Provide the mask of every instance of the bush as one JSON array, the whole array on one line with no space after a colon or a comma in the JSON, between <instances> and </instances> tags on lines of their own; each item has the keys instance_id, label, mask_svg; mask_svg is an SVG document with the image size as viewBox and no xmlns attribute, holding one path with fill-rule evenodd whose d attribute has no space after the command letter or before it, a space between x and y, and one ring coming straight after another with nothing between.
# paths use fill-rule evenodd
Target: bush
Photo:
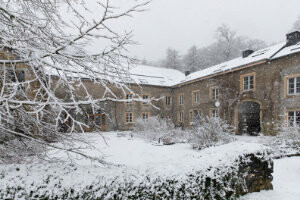
<instances>
[{"instance_id":1,"label":"bush","mask_svg":"<svg viewBox=\"0 0 300 200\"><path fill-rule=\"evenodd\" d=\"M300 127L298 126L288 126L282 125L280 129L280 131L278 135L272 140L270 144L272 147L276 152L275 158L276 157L281 157L296 154L300 154Z\"/></svg>"},{"instance_id":2,"label":"bush","mask_svg":"<svg viewBox=\"0 0 300 200\"><path fill-rule=\"evenodd\" d=\"M136 119L135 124L133 131L134 136L139 137L140 137L149 141L153 141L162 142L165 144L171 144L184 141L186 137L187 133L180 128L175 128L171 122L169 120L163 119L157 116L152 116L154 117L150 117L146 120L145 120L141 118Z\"/></svg>"},{"instance_id":3,"label":"bush","mask_svg":"<svg viewBox=\"0 0 300 200\"><path fill-rule=\"evenodd\" d=\"M192 142L193 148L200 150L204 148L225 144L234 141L235 139L233 135L234 128L226 123L227 122L219 118L213 118L203 117L201 118L200 118L199 122L194 124L194 128L193 126L191 133L190 142L191 144Z\"/></svg>"}]
</instances>

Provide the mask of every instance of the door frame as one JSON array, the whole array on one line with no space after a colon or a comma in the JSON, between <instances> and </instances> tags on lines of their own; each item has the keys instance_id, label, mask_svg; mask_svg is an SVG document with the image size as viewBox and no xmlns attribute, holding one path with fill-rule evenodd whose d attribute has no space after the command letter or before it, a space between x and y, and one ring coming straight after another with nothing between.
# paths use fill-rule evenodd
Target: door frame
<instances>
[{"instance_id":1,"label":"door frame","mask_svg":"<svg viewBox=\"0 0 300 200\"><path fill-rule=\"evenodd\" d=\"M244 99L246 100L242 100L238 102L235 108L234 120L234 124L236 128L236 134L239 134L238 129L239 129L238 124L239 126L239 115L238 111L239 107L242 103L249 102L254 102L259 104L260 106L260 122L261 132L263 132L262 120L263 114L263 107L261 102L255 99Z\"/></svg>"}]
</instances>

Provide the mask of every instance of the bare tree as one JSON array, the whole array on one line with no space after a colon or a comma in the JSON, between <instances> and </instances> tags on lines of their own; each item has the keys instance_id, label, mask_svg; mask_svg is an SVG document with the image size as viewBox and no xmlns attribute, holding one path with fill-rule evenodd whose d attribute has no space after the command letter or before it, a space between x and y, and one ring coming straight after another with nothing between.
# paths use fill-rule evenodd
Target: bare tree
<instances>
[{"instance_id":1,"label":"bare tree","mask_svg":"<svg viewBox=\"0 0 300 200\"><path fill-rule=\"evenodd\" d=\"M182 69L181 58L178 51L174 49L168 48L167 50L167 54L166 58L163 62L163 67L174 69L180 70L181 71Z\"/></svg>"},{"instance_id":2,"label":"bare tree","mask_svg":"<svg viewBox=\"0 0 300 200\"><path fill-rule=\"evenodd\" d=\"M17 155L24 156L26 152L40 155L43 151L37 149L34 144L39 144L39 148L55 148L92 158L81 151L83 146L89 146L84 139L76 136L75 132L84 132L87 125L81 121L76 119L76 115L84 112L82 106L87 105L91 107L92 113L101 108L101 103L108 100L117 102L121 101L112 88L119 88L124 94L131 89L127 86L128 70L133 61L127 54L127 46L135 43L132 39L132 32L123 32L114 30L114 22L124 17L131 17L133 13L144 11L145 6L150 2L146 1L128 1L128 7L122 8L116 7L111 0L102 0L94 1L92 7L97 11L95 15L86 0L60 0L56 1L48 0L30 0L22 1L0 0L0 63L1 67L0 72L1 77L0 86L0 159L4 162L15 159ZM100 87L104 88L104 94L99 98L93 96L83 80L87 80ZM86 48L96 40L100 40L103 45L96 51L92 53ZM78 87L83 91L81 95L77 95ZM69 133L64 133L62 124ZM56 140L58 143L49 143ZM62 14L67 12L68 16Z\"/></svg>"},{"instance_id":3,"label":"bare tree","mask_svg":"<svg viewBox=\"0 0 300 200\"><path fill-rule=\"evenodd\" d=\"M218 47L219 45L220 52L223 57L224 61L231 59L234 53L235 49L234 49L236 45L235 45L238 39L236 35L236 32L230 29L228 25L223 24L217 28L216 33L216 38L218 42Z\"/></svg>"},{"instance_id":4,"label":"bare tree","mask_svg":"<svg viewBox=\"0 0 300 200\"><path fill-rule=\"evenodd\" d=\"M292 29L292 31L299 31L300 29L300 16L299 14L298 18L294 23Z\"/></svg>"},{"instance_id":5,"label":"bare tree","mask_svg":"<svg viewBox=\"0 0 300 200\"><path fill-rule=\"evenodd\" d=\"M185 70L189 71L194 72L200 69L200 57L198 49L196 46L192 46L188 51L188 53L184 56L183 61L185 66Z\"/></svg>"}]
</instances>

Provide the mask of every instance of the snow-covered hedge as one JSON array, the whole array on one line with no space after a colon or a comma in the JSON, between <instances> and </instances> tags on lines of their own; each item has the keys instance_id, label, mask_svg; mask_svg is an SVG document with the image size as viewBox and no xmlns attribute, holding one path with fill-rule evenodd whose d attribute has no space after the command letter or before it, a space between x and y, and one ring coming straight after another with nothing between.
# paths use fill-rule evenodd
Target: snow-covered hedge
<instances>
[{"instance_id":1,"label":"snow-covered hedge","mask_svg":"<svg viewBox=\"0 0 300 200\"><path fill-rule=\"evenodd\" d=\"M239 142L234 142L220 147L208 148L200 152L198 156L191 158L187 155L187 160L182 160L181 166L175 166L166 164L166 168L152 168L146 169L126 167L108 167L77 166L50 164L13 165L3 166L0 167L0 199L235 199L241 195L250 191L254 191L251 185L255 180L247 180L247 178L258 179L256 167L265 166L270 170L266 174L266 178L271 175L272 162L269 157L269 149L257 144L247 144ZM269 189L269 185L265 188L261 187L263 181L257 181L262 189Z\"/></svg>"}]
</instances>

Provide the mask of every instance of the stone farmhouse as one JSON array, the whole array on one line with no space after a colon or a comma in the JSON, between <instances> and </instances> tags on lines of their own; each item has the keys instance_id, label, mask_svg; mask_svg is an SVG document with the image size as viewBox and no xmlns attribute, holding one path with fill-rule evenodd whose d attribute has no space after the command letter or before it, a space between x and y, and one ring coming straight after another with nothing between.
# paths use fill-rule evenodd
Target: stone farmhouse
<instances>
[{"instance_id":1,"label":"stone farmhouse","mask_svg":"<svg viewBox=\"0 0 300 200\"><path fill-rule=\"evenodd\" d=\"M83 106L84 112L73 117L87 125L86 131L94 131L96 127L101 127L102 131L119 130L127 130L133 128L136 118L148 119L151 115L170 119L177 126L189 128L198 120L200 116L219 117L236 127L236 134L261 132L267 135L276 134L276 129L283 124L291 125L296 124L300 125L300 31L296 31L286 35L286 42L257 51L245 50L240 57L191 74L187 72L184 74L176 70L139 65L131 69L128 84L132 92L125 94L118 88L111 87L114 92L124 102L108 101L100 103L101 110L94 112L87 106ZM91 80L81 80L89 90L90 94L96 98L101 98L106 90L102 87L94 84ZM19 66L18 71L18 78L25 79L28 75L26 70L22 70L24 66ZM84 91L78 87L78 97L83 96ZM66 96L63 90L56 95ZM136 96L145 101L135 101Z\"/></svg>"},{"instance_id":2,"label":"stone farmhouse","mask_svg":"<svg viewBox=\"0 0 300 200\"><path fill-rule=\"evenodd\" d=\"M110 120L105 120L104 129L107 130L118 129L125 130L130 129L134 125L135 119L140 118L146 119L151 116L159 115L163 118L168 118L172 120L175 125L180 125L186 128L190 127L197 120L200 115L212 117L219 117L224 119L230 124L236 127L237 134L248 133L261 132L265 134L275 134L278 127L283 124L291 125L296 124L300 125L300 31L287 34L286 42L279 44L257 51L247 50L243 52L241 57L225 62L191 74L187 72L184 74L172 69L167 69L144 66L138 66L131 70L132 77L139 85L131 84L131 89L145 99L155 98L160 100L152 103L159 109L142 102L122 103L114 103L114 105L107 106L109 110ZM133 94L128 94L121 98L128 99L134 98Z\"/></svg>"}]
</instances>

